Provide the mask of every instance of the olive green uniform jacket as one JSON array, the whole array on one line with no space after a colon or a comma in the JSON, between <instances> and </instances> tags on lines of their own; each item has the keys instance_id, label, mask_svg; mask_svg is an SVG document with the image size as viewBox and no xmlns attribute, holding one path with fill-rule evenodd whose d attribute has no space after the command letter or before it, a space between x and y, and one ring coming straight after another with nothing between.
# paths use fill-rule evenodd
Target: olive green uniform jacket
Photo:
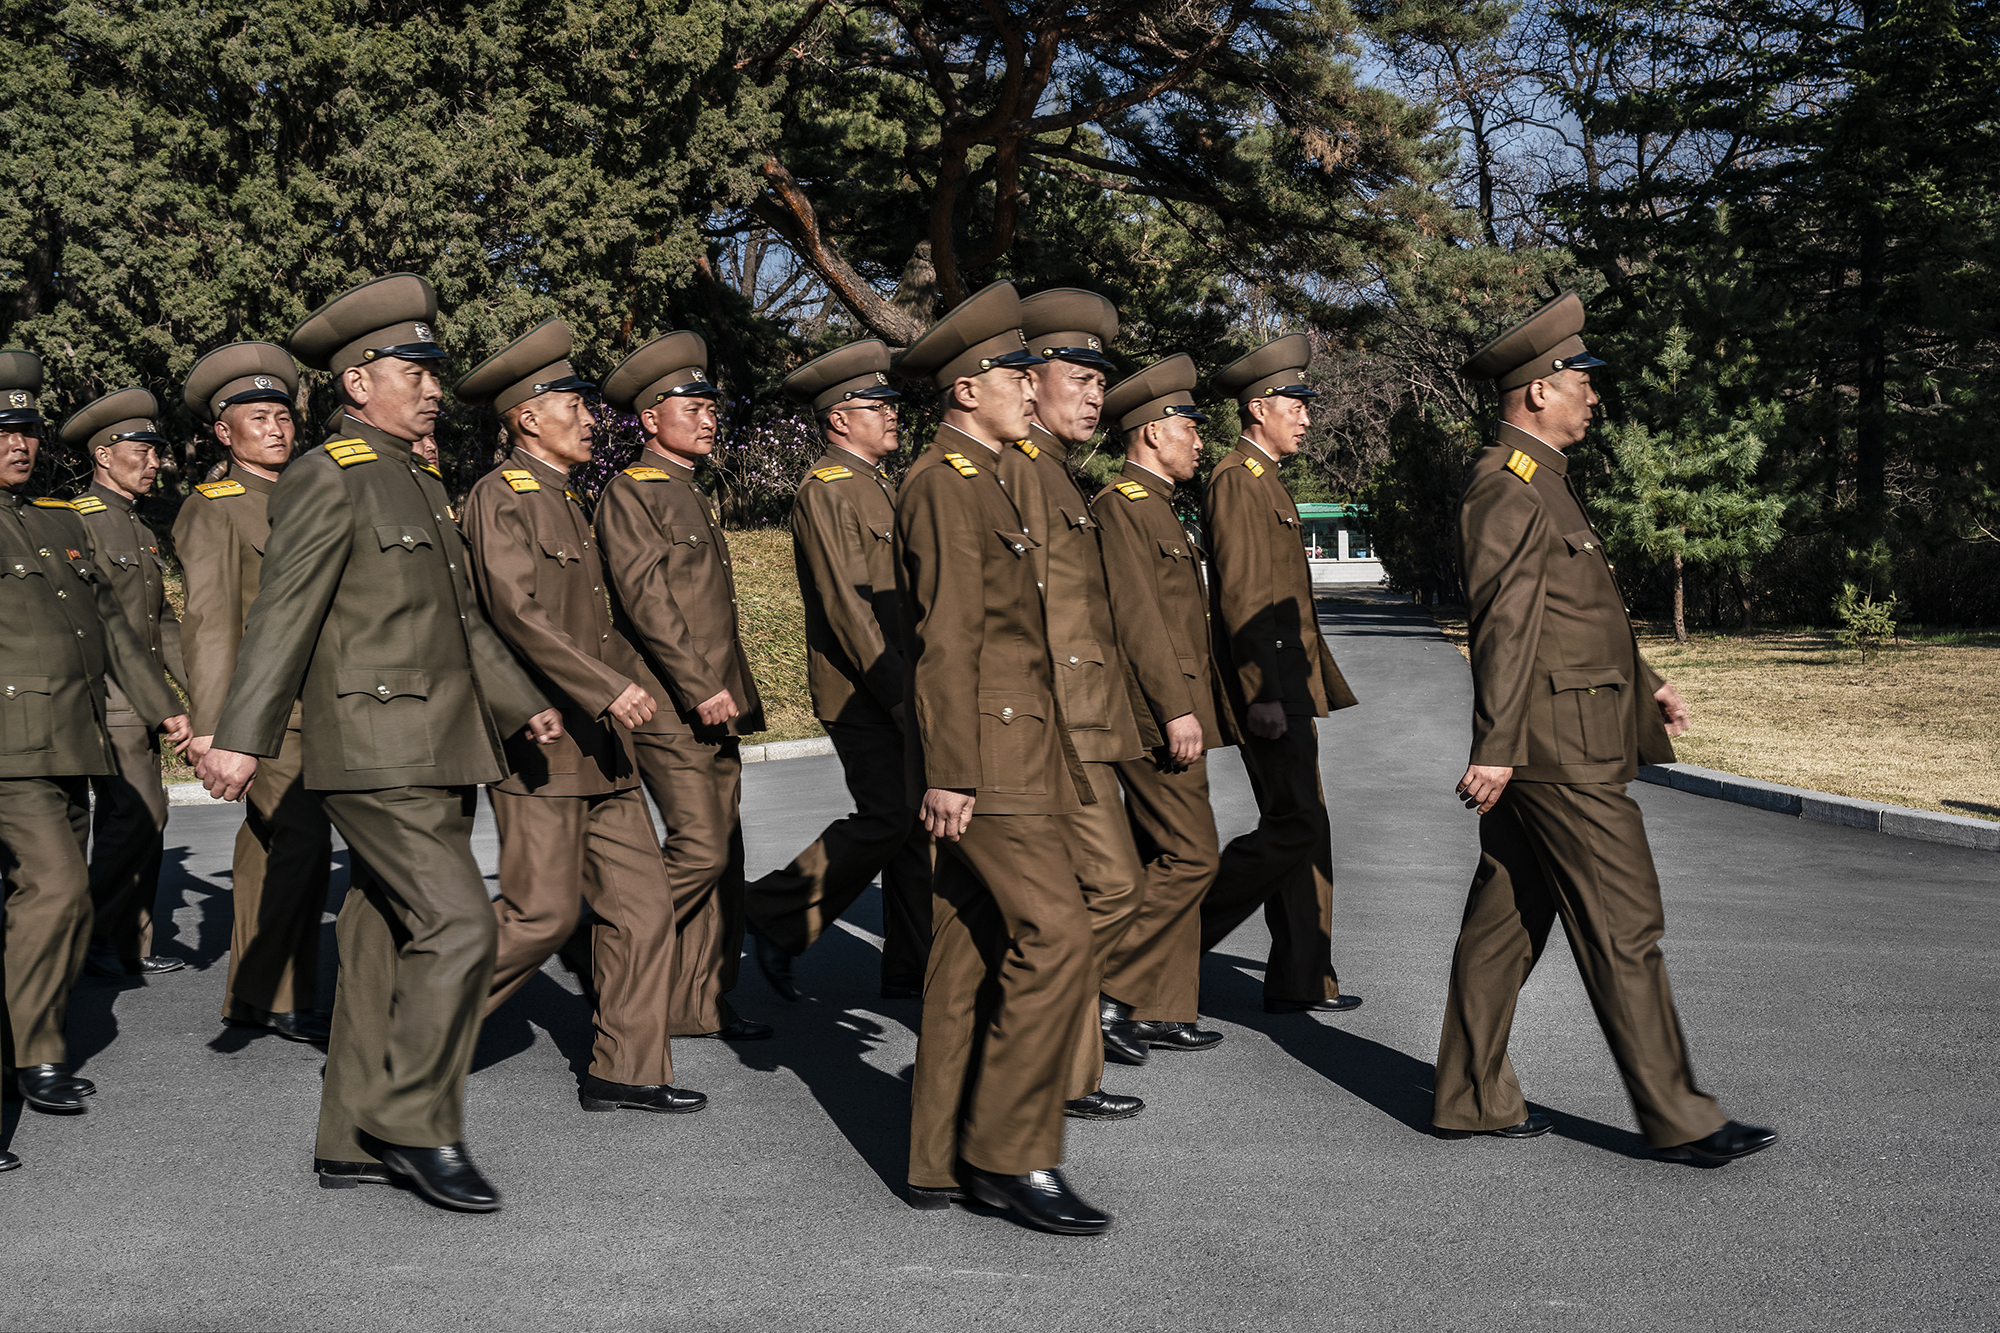
<instances>
[{"instance_id":1,"label":"olive green uniform jacket","mask_svg":"<svg viewBox=\"0 0 2000 1333\"><path fill-rule=\"evenodd\" d=\"M904 700L905 674L895 582L894 537L895 487L872 463L842 449L830 446L799 486L791 518L796 569L804 605L809 687L816 717L823 721L892 727L891 710Z\"/></svg>"},{"instance_id":2,"label":"olive green uniform jacket","mask_svg":"<svg viewBox=\"0 0 2000 1333\"><path fill-rule=\"evenodd\" d=\"M187 675L182 656L182 628L166 595L164 572L159 556L157 534L137 515L135 501L95 482L73 503L92 539L94 562L113 587L127 620L152 657L157 669L162 669L186 691ZM115 680L110 686L108 707L113 725L141 725Z\"/></svg>"}]
</instances>

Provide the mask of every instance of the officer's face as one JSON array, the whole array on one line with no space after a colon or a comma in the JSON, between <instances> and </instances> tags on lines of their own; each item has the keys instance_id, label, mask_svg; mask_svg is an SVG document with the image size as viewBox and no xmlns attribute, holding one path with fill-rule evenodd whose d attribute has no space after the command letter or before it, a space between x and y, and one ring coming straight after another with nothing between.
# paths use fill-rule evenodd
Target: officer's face
<instances>
[{"instance_id":1,"label":"officer's face","mask_svg":"<svg viewBox=\"0 0 2000 1333\"><path fill-rule=\"evenodd\" d=\"M161 466L156 445L148 441L126 440L98 448L95 453L100 479L124 495L142 497L150 493Z\"/></svg>"},{"instance_id":2,"label":"officer's face","mask_svg":"<svg viewBox=\"0 0 2000 1333\"><path fill-rule=\"evenodd\" d=\"M419 459L433 468L440 468L440 451L435 434L429 434L413 442L412 451Z\"/></svg>"},{"instance_id":3,"label":"officer's face","mask_svg":"<svg viewBox=\"0 0 2000 1333\"><path fill-rule=\"evenodd\" d=\"M1056 360L1035 368L1034 418L1048 431L1068 443L1081 443L1095 434L1103 406L1106 378L1100 370L1063 360Z\"/></svg>"},{"instance_id":4,"label":"officer's face","mask_svg":"<svg viewBox=\"0 0 2000 1333\"><path fill-rule=\"evenodd\" d=\"M570 392L541 395L522 407L517 418L518 425L535 453L552 463L565 467L574 467L590 461L593 449L595 419L581 394Z\"/></svg>"},{"instance_id":5,"label":"officer's face","mask_svg":"<svg viewBox=\"0 0 2000 1333\"><path fill-rule=\"evenodd\" d=\"M828 411L828 433L832 441L840 447L872 461L877 461L894 453L898 444L899 422L897 405L892 401L876 401L858 400Z\"/></svg>"},{"instance_id":6,"label":"officer's face","mask_svg":"<svg viewBox=\"0 0 2000 1333\"><path fill-rule=\"evenodd\" d=\"M1165 476L1176 482L1188 481L1195 475L1196 463L1200 447L1200 437L1196 423L1184 417L1170 416L1151 424L1156 451Z\"/></svg>"},{"instance_id":7,"label":"officer's face","mask_svg":"<svg viewBox=\"0 0 2000 1333\"><path fill-rule=\"evenodd\" d=\"M291 459L296 436L296 425L289 406L276 402L252 402L233 405L225 409L216 423L216 436L236 463L263 475L274 475L283 469Z\"/></svg>"},{"instance_id":8,"label":"officer's face","mask_svg":"<svg viewBox=\"0 0 2000 1333\"><path fill-rule=\"evenodd\" d=\"M1251 402L1249 406L1250 417L1263 425L1258 443L1272 447L1278 456L1289 456L1298 452L1304 442L1310 422L1310 413L1305 399L1283 395L1274 395Z\"/></svg>"},{"instance_id":9,"label":"officer's face","mask_svg":"<svg viewBox=\"0 0 2000 1333\"><path fill-rule=\"evenodd\" d=\"M956 380L953 387L954 401L960 409L968 411L981 432L991 441L1013 441L1027 438L1036 403L1034 381L1026 370L996 367L977 375Z\"/></svg>"},{"instance_id":10,"label":"officer's face","mask_svg":"<svg viewBox=\"0 0 2000 1333\"><path fill-rule=\"evenodd\" d=\"M1593 416L1593 409L1600 401L1587 370L1566 370L1549 379L1535 382L1542 387L1541 412L1536 419L1538 427L1546 427L1548 434L1547 442L1558 447L1565 447L1581 442L1586 435ZM1530 385L1531 395L1536 389Z\"/></svg>"},{"instance_id":11,"label":"officer's face","mask_svg":"<svg viewBox=\"0 0 2000 1333\"><path fill-rule=\"evenodd\" d=\"M672 456L690 462L713 452L717 431L717 409L714 399L703 396L671 398L641 413L641 424L658 448Z\"/></svg>"},{"instance_id":12,"label":"officer's face","mask_svg":"<svg viewBox=\"0 0 2000 1333\"><path fill-rule=\"evenodd\" d=\"M442 393L441 383L430 362L386 358L344 371L344 388L360 419L397 438L412 441L434 432Z\"/></svg>"},{"instance_id":13,"label":"officer's face","mask_svg":"<svg viewBox=\"0 0 2000 1333\"><path fill-rule=\"evenodd\" d=\"M10 428L0 429L0 487L12 491L25 485L33 469L38 450L39 436L33 433Z\"/></svg>"}]
</instances>

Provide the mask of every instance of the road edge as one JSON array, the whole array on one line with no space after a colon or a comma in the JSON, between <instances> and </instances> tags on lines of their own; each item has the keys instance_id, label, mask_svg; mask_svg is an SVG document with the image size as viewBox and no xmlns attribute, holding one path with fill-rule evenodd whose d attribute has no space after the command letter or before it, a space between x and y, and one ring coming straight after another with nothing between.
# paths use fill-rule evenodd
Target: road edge
<instances>
[{"instance_id":1,"label":"road edge","mask_svg":"<svg viewBox=\"0 0 2000 1333\"><path fill-rule=\"evenodd\" d=\"M1967 849L2000 852L2000 823L1835 795L1756 780L1691 764L1642 765L1639 780L1705 797L1737 803L1818 822Z\"/></svg>"}]
</instances>

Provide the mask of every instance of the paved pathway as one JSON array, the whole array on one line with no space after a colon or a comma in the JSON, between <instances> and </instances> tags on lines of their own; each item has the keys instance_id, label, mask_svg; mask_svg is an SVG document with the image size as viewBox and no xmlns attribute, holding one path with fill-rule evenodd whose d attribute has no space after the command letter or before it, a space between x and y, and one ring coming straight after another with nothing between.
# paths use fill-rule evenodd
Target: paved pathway
<instances>
[{"instance_id":1,"label":"paved pathway","mask_svg":"<svg viewBox=\"0 0 2000 1333\"><path fill-rule=\"evenodd\" d=\"M1149 1111L1130 1123L1072 1125L1068 1170L1086 1196L1118 1214L1118 1229L1100 1239L1050 1238L987 1215L914 1213L900 1202L915 1005L874 998L873 900L799 965L811 1001L785 1006L747 966L739 1007L780 1027L775 1041L741 1048L689 1041L676 1050L680 1079L713 1099L697 1117L581 1114L572 1087L589 1047L588 1018L558 971L541 976L486 1027L469 1097L469 1142L508 1200L497 1216L452 1216L385 1188L322 1192L308 1173L321 1056L311 1049L221 1028L216 1020L228 933L229 809L174 812L162 948L196 967L149 984L85 981L71 1023L77 1056L103 1089L84 1118L58 1120L7 1103L0 1136L28 1165L0 1179L0 1327L15 1329L1077 1329L1963 1329L1994 1326L1996 1007L2000 1007L1996 858L1797 821L1658 788L1640 788L1666 883L1669 961L1701 1081L1738 1117L1779 1126L1786 1140L1765 1155L1716 1170L1662 1163L1645 1152L1564 946L1554 942L1523 998L1512 1054L1532 1100L1557 1118L1556 1133L1527 1143L1437 1141L1424 1132L1450 946L1477 845L1473 820L1451 797L1464 755L1470 685L1463 660L1408 607L1346 603L1329 609L1336 651L1365 704L1322 725L1339 883L1337 965L1367 1006L1341 1020L1264 1016L1257 1001L1265 935L1253 921L1205 965L1204 1011L1229 1037L1216 1051L1112 1071L1110 1086L1147 1097ZM830 757L746 769L747 832L753 875L788 857L843 801ZM1241 770L1225 762L1217 784L1224 836L1252 822Z\"/></svg>"}]
</instances>

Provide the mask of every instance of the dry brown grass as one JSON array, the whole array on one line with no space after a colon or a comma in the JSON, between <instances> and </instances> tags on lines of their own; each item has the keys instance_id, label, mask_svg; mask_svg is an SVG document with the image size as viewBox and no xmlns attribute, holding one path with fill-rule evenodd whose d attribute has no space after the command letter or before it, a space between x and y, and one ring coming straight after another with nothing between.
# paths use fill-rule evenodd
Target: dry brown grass
<instances>
[{"instance_id":1,"label":"dry brown grass","mask_svg":"<svg viewBox=\"0 0 2000 1333\"><path fill-rule=\"evenodd\" d=\"M1694 729L1674 742L1682 762L1817 791L2000 821L2000 633L1917 634L1862 661L1858 652L1839 646L1829 630L1774 630L1745 635L1696 635L1682 645L1657 627L1641 626L1640 642L1647 659L1682 692L1694 715ZM1436 618L1447 637L1465 651L1464 608L1437 608Z\"/></svg>"}]
</instances>

